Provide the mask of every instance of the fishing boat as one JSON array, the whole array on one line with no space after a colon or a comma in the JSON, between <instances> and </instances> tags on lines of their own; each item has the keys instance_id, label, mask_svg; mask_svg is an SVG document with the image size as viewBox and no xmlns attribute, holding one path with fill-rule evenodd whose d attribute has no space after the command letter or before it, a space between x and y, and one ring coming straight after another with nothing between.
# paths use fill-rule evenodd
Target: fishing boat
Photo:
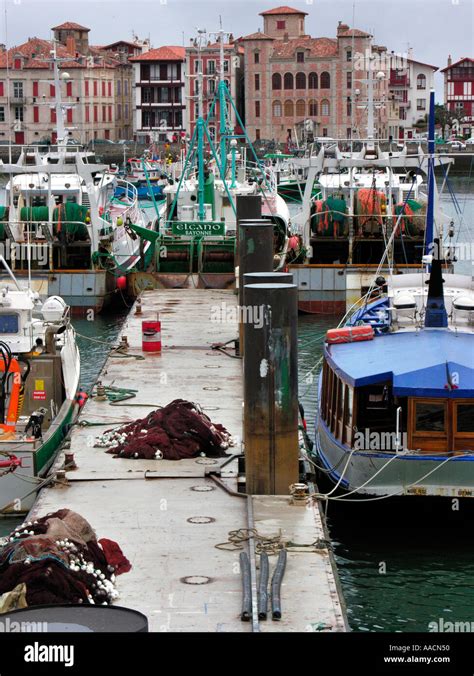
<instances>
[{"instance_id":1,"label":"fishing boat","mask_svg":"<svg viewBox=\"0 0 474 676\"><path fill-rule=\"evenodd\" d=\"M80 369L80 358L70 317L69 308L62 298L53 296L42 302L37 293L21 285L2 256L0 262L6 272L8 283L2 283L0 291L0 514L19 514L29 511L35 499L36 491L42 484L55 458L58 449L79 409L78 396Z\"/></svg>"},{"instance_id":2,"label":"fishing boat","mask_svg":"<svg viewBox=\"0 0 474 676\"><path fill-rule=\"evenodd\" d=\"M391 240L390 262L398 272L418 272L422 269L420 264L425 238L425 227L427 204L427 179L429 159L420 142L414 155L406 145L402 149L394 150L389 140L376 138L374 115L373 74L369 71L367 83L368 89L368 134L366 139L317 142L311 145L303 158L294 158L292 162L306 170L306 182L301 211L293 217L293 227L302 240L305 259L290 267L299 288L299 309L304 312L322 314L342 314L367 291L387 243ZM441 168L447 179L452 159L437 154L434 160L435 166ZM402 216L396 238L390 238L400 215ZM320 190L320 194L312 195L315 185ZM384 275L389 271L387 267L382 270Z\"/></svg>"},{"instance_id":3,"label":"fishing boat","mask_svg":"<svg viewBox=\"0 0 474 676\"><path fill-rule=\"evenodd\" d=\"M99 312L115 298L121 298L127 289L127 275L133 270L148 265L153 246L150 240L142 239L131 226L137 226L143 233L154 229L157 216L155 203L144 206L140 201L137 188L108 169L107 165L96 163L94 156L77 145L68 143L69 132L65 126L66 109L61 100L61 82L67 74L63 72L60 79L58 60L54 52L52 58L54 72L57 145L51 146L44 152L37 146L23 147L16 163L0 164L0 172L10 177L6 190L6 202L1 211L0 236L6 256L11 262L11 267L18 276L26 275L27 262L23 252L27 247L31 252L32 284L42 297L57 295L63 297L75 313L84 313L88 310Z\"/></svg>"},{"instance_id":4,"label":"fishing boat","mask_svg":"<svg viewBox=\"0 0 474 676\"><path fill-rule=\"evenodd\" d=\"M287 204L278 193L274 172L260 162L249 139L226 84L224 76L224 32L219 33L221 49L218 87L206 119L202 115L202 71L196 75L199 81L198 116L180 176L169 182L163 189L165 200L159 227L161 233L156 245L165 253L156 258L156 276L163 285L201 284L220 287L232 284L235 278L235 256L237 221L236 201L239 196L253 195L261 197L262 217L274 223L275 265L278 269L284 266L289 252L290 214ZM214 141L208 124L213 118L218 103L220 114L220 138L218 146ZM233 108L241 133L235 133L231 125L228 111Z\"/></svg>"},{"instance_id":5,"label":"fishing boat","mask_svg":"<svg viewBox=\"0 0 474 676\"><path fill-rule=\"evenodd\" d=\"M422 262L424 269L422 273L391 274L389 281L380 276L344 325L328 332L324 346L323 367L320 382L316 438L316 453L321 470L345 495L380 497L411 496L474 497L474 285L472 277L451 273L444 259L444 248L439 237L433 237L435 225L438 235L442 232L442 224L434 218L434 92L431 99L428 183L428 205L426 217L426 247ZM401 214L395 227L400 227Z\"/></svg>"}]
</instances>

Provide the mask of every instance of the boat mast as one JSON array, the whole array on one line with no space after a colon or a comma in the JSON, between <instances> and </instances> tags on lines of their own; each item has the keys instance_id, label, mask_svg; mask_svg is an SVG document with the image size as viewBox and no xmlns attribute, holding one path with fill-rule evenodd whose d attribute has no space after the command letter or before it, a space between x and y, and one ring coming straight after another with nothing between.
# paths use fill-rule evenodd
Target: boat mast
<instances>
[{"instance_id":1,"label":"boat mast","mask_svg":"<svg viewBox=\"0 0 474 676\"><path fill-rule=\"evenodd\" d=\"M435 187L434 164L435 142L435 92L433 88L430 92L429 122L428 139L428 199L426 223L425 242L425 254L428 255L432 253L434 232L434 199Z\"/></svg>"}]
</instances>

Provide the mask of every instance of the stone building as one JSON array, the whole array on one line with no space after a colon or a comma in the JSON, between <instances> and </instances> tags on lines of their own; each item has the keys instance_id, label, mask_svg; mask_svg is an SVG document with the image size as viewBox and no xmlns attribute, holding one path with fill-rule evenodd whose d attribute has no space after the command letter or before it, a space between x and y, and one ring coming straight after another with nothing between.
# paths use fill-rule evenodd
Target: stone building
<instances>
[{"instance_id":1,"label":"stone building","mask_svg":"<svg viewBox=\"0 0 474 676\"><path fill-rule=\"evenodd\" d=\"M305 33L305 12L284 5L261 13L264 23L263 30L241 38L245 56L245 100L246 126L251 139L274 139L280 142L294 138L296 129L304 127L315 137L329 137L341 139L367 135L367 73L371 65L371 56L386 50L372 44L372 35L339 22L336 38L320 37L314 38ZM375 119L376 135L385 136L387 132L387 113L385 105L376 107ZM374 77L374 96L376 101L386 102L389 78L378 79Z\"/></svg>"}]
</instances>

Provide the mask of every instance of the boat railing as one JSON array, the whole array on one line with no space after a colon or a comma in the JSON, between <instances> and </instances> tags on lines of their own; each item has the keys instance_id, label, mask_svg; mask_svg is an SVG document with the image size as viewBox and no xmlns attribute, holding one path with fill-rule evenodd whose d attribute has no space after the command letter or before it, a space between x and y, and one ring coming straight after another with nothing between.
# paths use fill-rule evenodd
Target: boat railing
<instances>
[{"instance_id":1,"label":"boat railing","mask_svg":"<svg viewBox=\"0 0 474 676\"><path fill-rule=\"evenodd\" d=\"M113 197L106 211L101 217L106 225L112 225L118 227L129 221L135 224L141 222L141 212L139 207L138 192L137 188L131 183L123 179L117 179L116 188L124 188L124 196L119 198ZM120 208L113 209L114 205Z\"/></svg>"}]
</instances>

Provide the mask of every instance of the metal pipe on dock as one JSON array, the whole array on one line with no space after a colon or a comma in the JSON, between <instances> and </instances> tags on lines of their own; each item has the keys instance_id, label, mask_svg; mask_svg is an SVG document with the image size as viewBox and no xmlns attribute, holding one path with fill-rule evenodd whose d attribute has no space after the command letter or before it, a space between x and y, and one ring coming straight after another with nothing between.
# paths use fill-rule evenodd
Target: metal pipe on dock
<instances>
[{"instance_id":1,"label":"metal pipe on dock","mask_svg":"<svg viewBox=\"0 0 474 676\"><path fill-rule=\"evenodd\" d=\"M278 560L272 577L271 590L272 620L280 620L282 616L281 601L281 586L286 566L287 557L287 553L286 549L282 549L279 554Z\"/></svg>"},{"instance_id":2,"label":"metal pipe on dock","mask_svg":"<svg viewBox=\"0 0 474 676\"><path fill-rule=\"evenodd\" d=\"M259 495L267 494L286 495L291 484L297 482L299 476L298 419L297 330L297 286L292 284L253 284L245 286L244 347L244 435L246 466L246 485L248 494Z\"/></svg>"},{"instance_id":3,"label":"metal pipe on dock","mask_svg":"<svg viewBox=\"0 0 474 676\"><path fill-rule=\"evenodd\" d=\"M252 598L251 583L250 562L248 554L245 552L241 552L239 556L240 566L242 577L242 600L241 621L249 621L252 617Z\"/></svg>"},{"instance_id":4,"label":"metal pipe on dock","mask_svg":"<svg viewBox=\"0 0 474 676\"><path fill-rule=\"evenodd\" d=\"M267 620L268 595L269 565L268 553L262 552L260 556L260 573L258 591L258 618L261 620Z\"/></svg>"}]
</instances>

